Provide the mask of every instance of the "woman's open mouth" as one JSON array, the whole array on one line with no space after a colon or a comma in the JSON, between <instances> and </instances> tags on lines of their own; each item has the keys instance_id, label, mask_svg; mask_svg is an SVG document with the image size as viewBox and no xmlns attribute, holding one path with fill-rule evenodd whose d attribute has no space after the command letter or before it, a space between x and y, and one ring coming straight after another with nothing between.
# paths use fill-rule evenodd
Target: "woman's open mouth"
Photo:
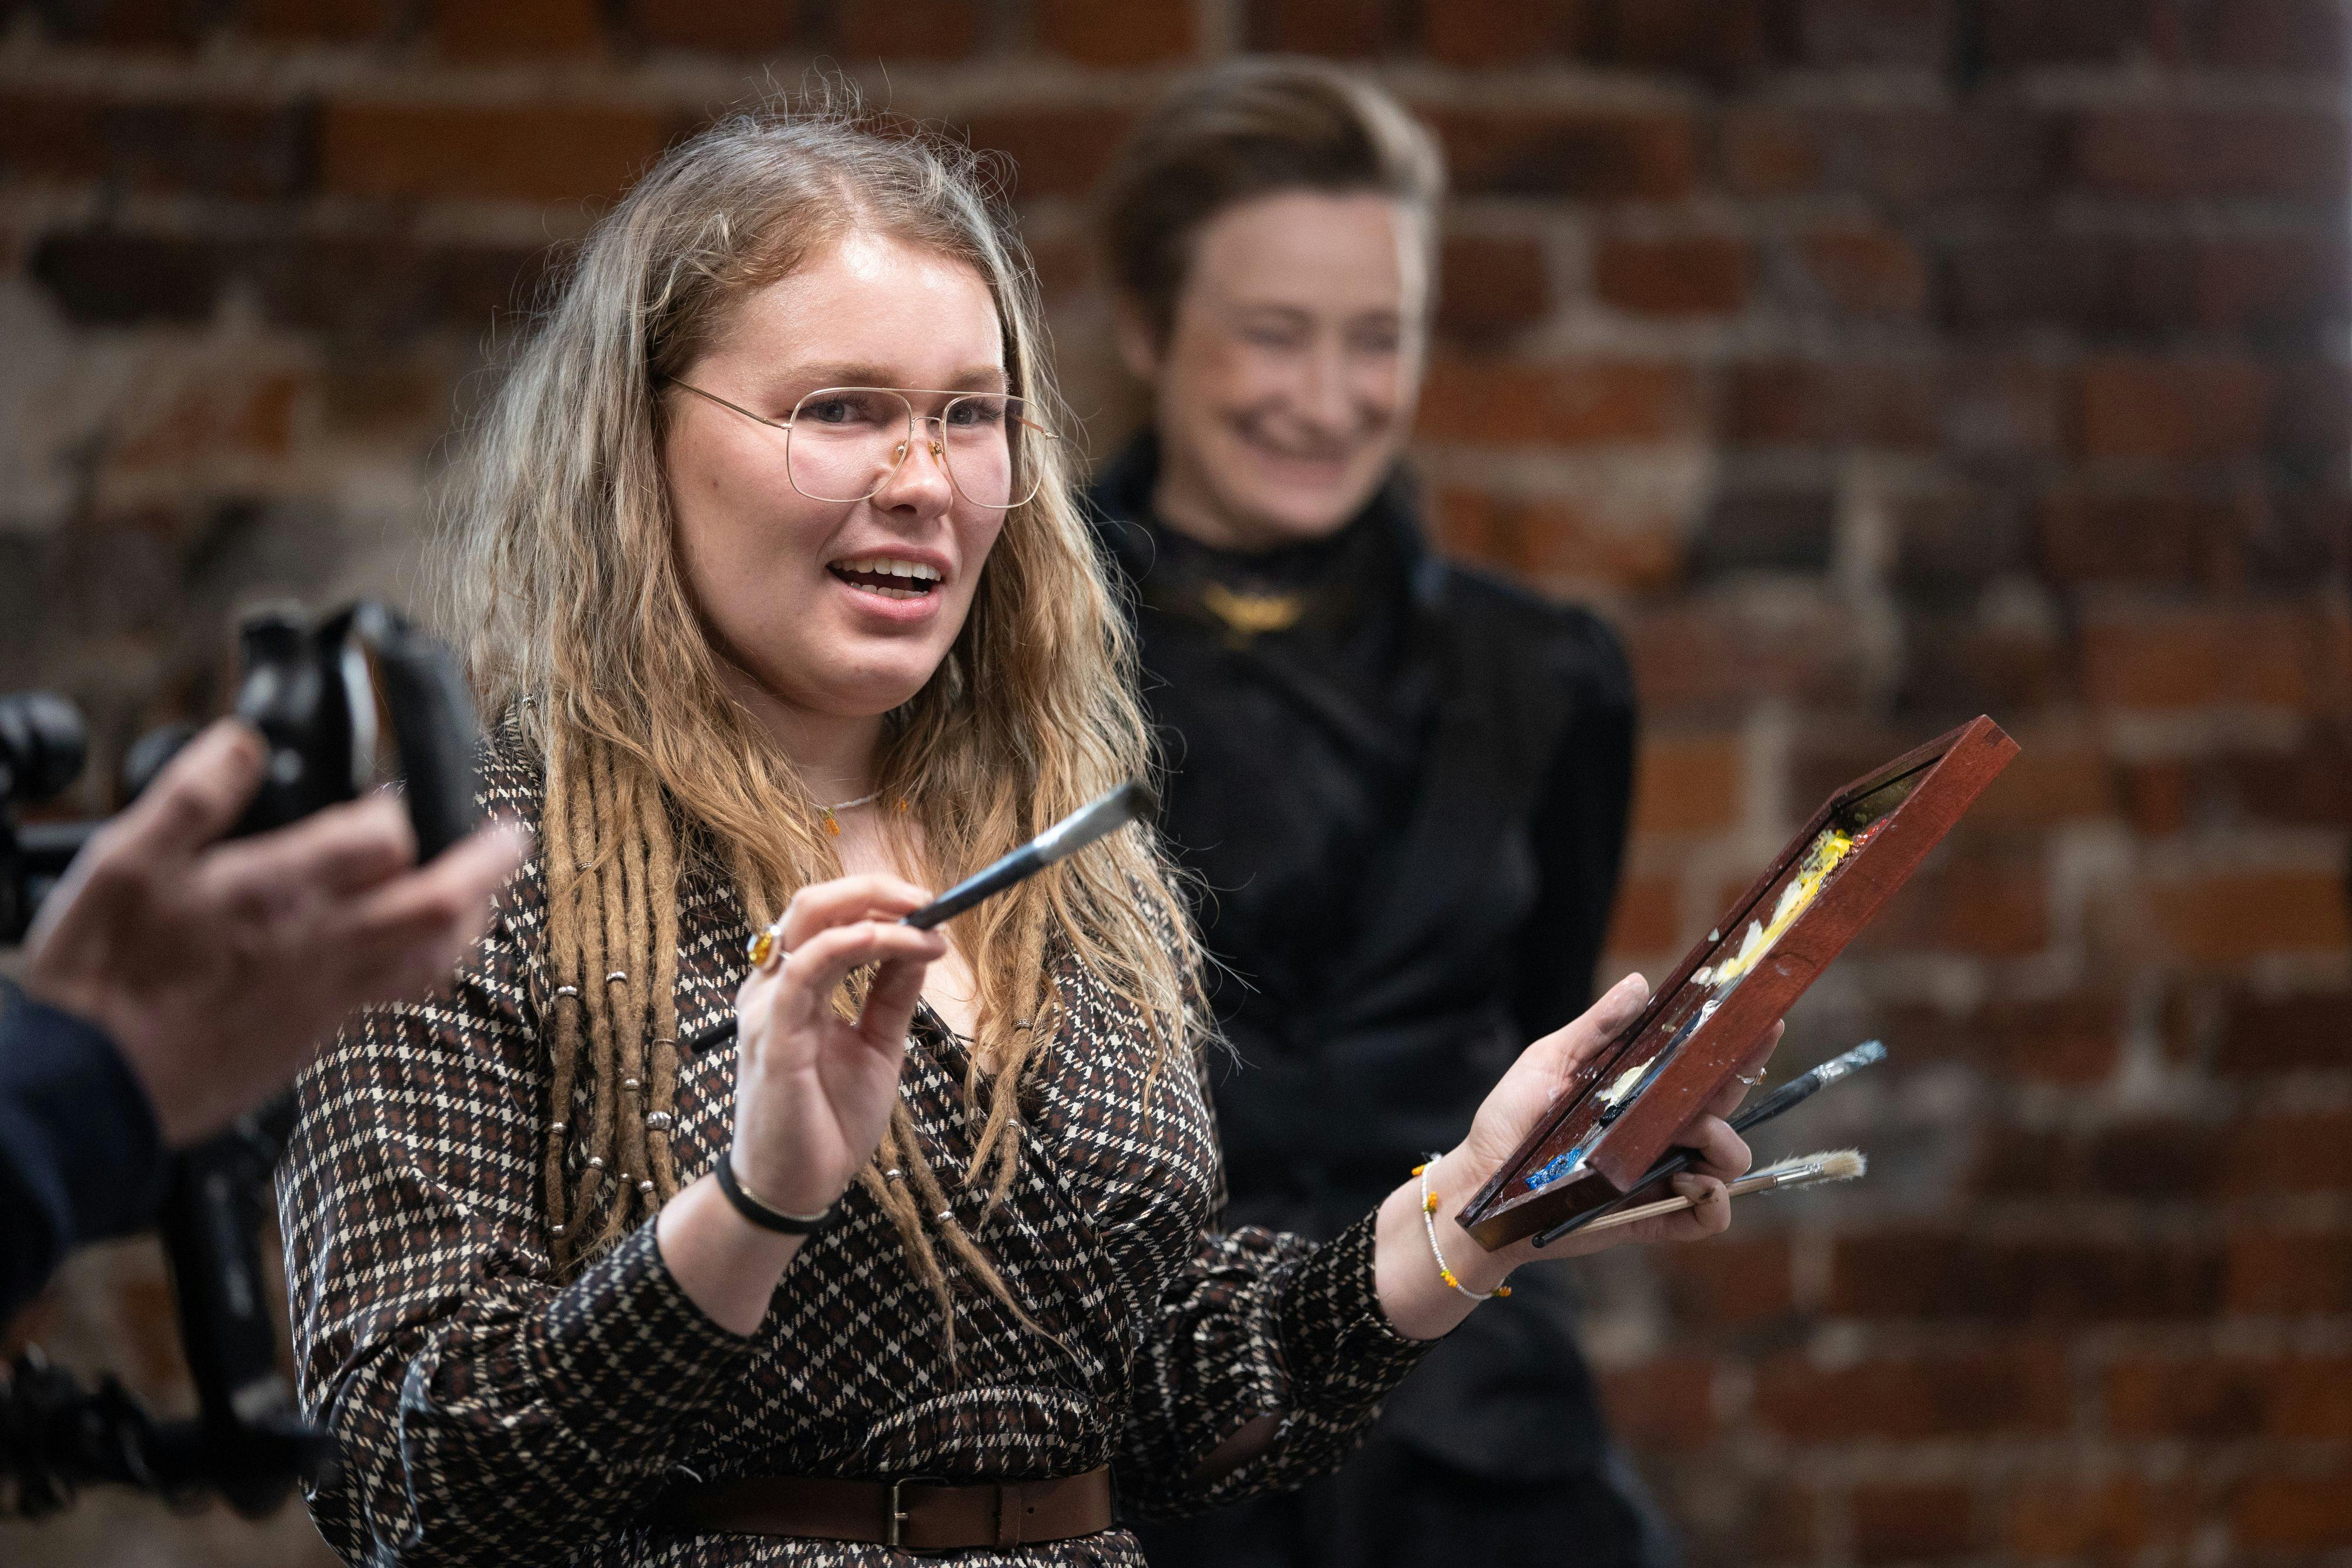
<instances>
[{"instance_id":1,"label":"woman's open mouth","mask_svg":"<svg viewBox=\"0 0 2352 1568\"><path fill-rule=\"evenodd\" d=\"M829 563L827 570L851 587L887 599L912 600L926 598L940 585L941 574L929 564L890 558L876 557Z\"/></svg>"}]
</instances>

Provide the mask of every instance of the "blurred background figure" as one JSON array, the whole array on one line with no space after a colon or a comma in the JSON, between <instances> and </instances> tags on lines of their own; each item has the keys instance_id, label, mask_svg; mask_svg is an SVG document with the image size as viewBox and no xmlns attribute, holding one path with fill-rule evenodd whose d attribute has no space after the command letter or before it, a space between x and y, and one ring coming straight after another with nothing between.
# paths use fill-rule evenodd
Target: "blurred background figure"
<instances>
[{"instance_id":1,"label":"blurred background figure","mask_svg":"<svg viewBox=\"0 0 2352 1568\"><path fill-rule=\"evenodd\" d=\"M1633 692L1619 643L1599 620L1452 565L1428 549L1416 486L1400 465L1425 364L1444 168L1435 144L1396 101L1365 81L1316 62L1239 60L1189 79L1144 120L1112 167L1100 203L1123 361L1153 392L1151 426L1110 464L1093 493L1106 543L1136 593L1146 690L1171 765L1161 825L1198 883L1204 939L1227 972L1211 999L1238 1059L1212 1068L1234 1221L1331 1237L1428 1151L1452 1146L1521 1040L1549 1034L1584 1009L1618 878L1631 787ZM1561 1274L1534 1270L1507 1310L1474 1314L1391 1400L1380 1429L1339 1477L1145 1532L1148 1553L1166 1564L1417 1564L1458 1554L1637 1565L1665 1561L1665 1547L1605 1433Z\"/></svg>"},{"instance_id":2,"label":"blurred background figure","mask_svg":"<svg viewBox=\"0 0 2352 1568\"><path fill-rule=\"evenodd\" d=\"M724 109L831 60L898 110L951 120L1000 153L1048 303L1064 382L1105 462L1148 420L1148 394L1120 366L1093 204L1122 139L1178 79L1246 50L1318 55L1379 81L1440 139L1449 176L1433 335L1409 448L1434 547L1554 598L1599 606L1625 641L1643 714L1628 847L1603 970L1664 973L1833 786L1982 710L2025 750L1885 919L1790 1016L1788 1071L1882 1032L1890 1063L1759 1144L1759 1159L1853 1142L1874 1156L1870 1178L1839 1193L1761 1200L1723 1243L1572 1267L1610 1422L1698 1567L2219 1559L2316 1564L2352 1547L2352 1419L2341 1403L2352 1308L2352 936L2343 886L2352 832L2352 136L2343 0L1192 0L1151 6L1079 0L707 0L707 4L47 0L10 7L0 88L0 689L62 688L92 717L85 816L131 737L198 710L232 601L272 591L322 603L410 582L440 456L547 264L667 144ZM95 1493L43 1527L0 1522L0 1562L33 1565L329 1563L299 1510L262 1529ZM76 1259L16 1330L79 1369L119 1368L156 1401L183 1400L158 1257L133 1243Z\"/></svg>"}]
</instances>

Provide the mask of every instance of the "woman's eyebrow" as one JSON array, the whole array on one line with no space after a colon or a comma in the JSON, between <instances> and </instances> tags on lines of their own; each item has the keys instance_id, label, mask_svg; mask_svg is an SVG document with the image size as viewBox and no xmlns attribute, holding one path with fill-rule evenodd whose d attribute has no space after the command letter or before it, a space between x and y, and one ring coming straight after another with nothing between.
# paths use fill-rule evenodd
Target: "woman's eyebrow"
<instances>
[{"instance_id":1,"label":"woman's eyebrow","mask_svg":"<svg viewBox=\"0 0 2352 1568\"><path fill-rule=\"evenodd\" d=\"M829 386L888 386L887 372L872 364L841 361L793 364L778 367L769 372L774 382L819 388Z\"/></svg>"},{"instance_id":2,"label":"woman's eyebrow","mask_svg":"<svg viewBox=\"0 0 2352 1568\"><path fill-rule=\"evenodd\" d=\"M1229 308L1235 315L1280 318L1288 320L1311 320L1316 313L1309 308L1293 302L1265 299L1236 298L1229 301Z\"/></svg>"},{"instance_id":3,"label":"woman's eyebrow","mask_svg":"<svg viewBox=\"0 0 2352 1568\"><path fill-rule=\"evenodd\" d=\"M991 364L964 370L943 383L940 390L960 391L1003 391L1007 383L1007 374L1001 365Z\"/></svg>"},{"instance_id":4,"label":"woman's eyebrow","mask_svg":"<svg viewBox=\"0 0 2352 1568\"><path fill-rule=\"evenodd\" d=\"M872 363L835 362L805 363L781 367L771 372L775 384L817 388L835 386L911 387L918 384L899 379L895 372ZM956 373L935 389L948 391L1002 391L1008 381L1003 366L991 364L969 368Z\"/></svg>"}]
</instances>

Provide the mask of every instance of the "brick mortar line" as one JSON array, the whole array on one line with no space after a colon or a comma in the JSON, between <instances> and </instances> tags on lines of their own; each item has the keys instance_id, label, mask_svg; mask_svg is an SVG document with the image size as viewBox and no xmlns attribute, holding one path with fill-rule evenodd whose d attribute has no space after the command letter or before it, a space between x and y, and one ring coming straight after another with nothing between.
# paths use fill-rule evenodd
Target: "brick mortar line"
<instances>
[{"instance_id":1,"label":"brick mortar line","mask_svg":"<svg viewBox=\"0 0 2352 1568\"><path fill-rule=\"evenodd\" d=\"M1850 1493L1854 1484L1971 1482L1989 1488L2009 1488L2058 1472L2062 1479L2124 1474L2141 1480L2192 1479L2226 1485L2267 1473L2284 1450L2293 1461L2341 1465L2347 1445L2340 1439L2126 1439L2089 1432L2028 1437L1969 1438L1880 1437L1813 1441L1761 1429L1727 1433L1713 1448L1683 1458L1680 1463L1718 1457L1723 1448L1755 1479L1799 1482L1831 1494Z\"/></svg>"},{"instance_id":2,"label":"brick mortar line","mask_svg":"<svg viewBox=\"0 0 2352 1568\"><path fill-rule=\"evenodd\" d=\"M2063 239L2167 240L2192 244L2252 237L2344 237L2344 202L2291 202L2270 198L2173 201L2076 193L2032 206L2031 212L1993 202L1944 205L1907 225L1887 222L1883 225L1905 238L1925 236L1931 244L1952 245L2015 238L2021 231Z\"/></svg>"},{"instance_id":3,"label":"brick mortar line","mask_svg":"<svg viewBox=\"0 0 2352 1568\"><path fill-rule=\"evenodd\" d=\"M2344 82L2334 74L2241 71L2214 67L2154 73L2126 68L2084 69L2038 68L1989 75L1976 87L1958 88L1947 71L1795 69L1769 71L1761 85L1711 96L1722 110L1763 110L1897 111L1913 114L1998 114L2017 110L2056 114L2069 110L2162 108L2285 108L2345 113Z\"/></svg>"},{"instance_id":4,"label":"brick mortar line","mask_svg":"<svg viewBox=\"0 0 2352 1568\"><path fill-rule=\"evenodd\" d=\"M216 29L181 57L49 40L27 29L0 44L0 72L47 71L88 78L102 73L144 85L194 78L327 80L430 78L504 87L549 81L651 78L698 91L768 71L796 79L806 69L827 64L866 85L907 82L923 89L992 76L1041 83L1050 91L1076 84L1160 82L1224 52L1206 28L1200 54L1134 66L1108 66L1075 60L1048 47L993 47L954 60L848 57L836 49L786 47L766 55L723 56L684 48L602 47L507 62L467 62L439 57L427 38L354 44L269 44ZM1725 96L1701 82L1639 67L1594 66L1559 57L1461 67L1424 57L1376 55L1346 63L1405 93L1455 104L1467 99L1511 107L1563 101L1632 106L1723 101L1738 105L1955 110L2019 99L2034 108L2178 106L2344 110L2341 83L2321 73L2131 63L2090 67L2026 67L1989 75L1976 88L1958 88L1947 68L1791 66L1770 69L1768 89Z\"/></svg>"},{"instance_id":5,"label":"brick mortar line","mask_svg":"<svg viewBox=\"0 0 2352 1568\"><path fill-rule=\"evenodd\" d=\"M1832 1236L1834 1243L1898 1241L1907 1237L1952 1237L1989 1248L2062 1251L2071 1245L2092 1250L2189 1249L2219 1245L2252 1228L2248 1220L2266 1222L2259 1228L2336 1234L2352 1233L2352 1192L2337 1189L2306 1190L2273 1194L2210 1195L2191 1199L2139 1200L2095 1195L2002 1198L1954 1193L1944 1209L1870 1209L1859 1207L1867 1197L1853 1199L1833 1223L1805 1221L1780 1226L1757 1220L1743 1228L1755 1237L1808 1225ZM1883 1171L1905 1159L1904 1151L1867 1147L1871 1134L1864 1133L1864 1154L1874 1154Z\"/></svg>"},{"instance_id":6,"label":"brick mortar line","mask_svg":"<svg viewBox=\"0 0 2352 1568\"><path fill-rule=\"evenodd\" d=\"M190 57L152 57L91 47L0 50L0 85L68 86L142 99L260 92L289 97L303 93L394 94L421 101L492 105L536 96L688 110L761 91L768 78L789 91L807 74L829 64L858 85L877 106L905 94L931 114L971 107L1026 110L1075 107L1135 107L1138 88L1158 89L1193 67L1192 60L1123 69L1066 64L1047 56L1011 55L957 62L845 63L838 55L793 52L721 64L681 58L569 58L494 65L455 65L421 54L402 57L364 50L306 52L209 47ZM1371 62L1361 68L1422 109L1696 114L1710 101L1704 88L1664 84L1655 77L1563 68L1522 76Z\"/></svg>"},{"instance_id":7,"label":"brick mortar line","mask_svg":"<svg viewBox=\"0 0 2352 1568\"><path fill-rule=\"evenodd\" d=\"M1761 1385L1772 1378L1834 1380L1854 1374L1924 1375L1967 1370L1988 1360L2049 1359L2053 1351L2069 1387L2089 1396L2069 1404L2090 1414L2084 1427L2104 1427L2109 1376L2149 1367L2186 1372L2220 1366L2260 1375L2306 1368L2335 1368L2350 1358L2343 1337L2252 1342L2269 1348L2240 1348L2249 1342L2220 1338L2149 1346L2127 1344L2086 1348L2053 1331L2035 1338L2014 1339L1997 1344L1971 1344L1937 1354L1923 1354L1900 1344L1832 1358L1808 1355L1801 1347L1762 1351L1718 1350L1701 1359L1735 1375L1733 1381L1748 1390L1744 1403L1723 1407L1744 1424L1776 1426L1758 1399L1769 1393ZM1602 1377L1637 1375L1652 1364L1636 1363L1617 1366L1600 1364ZM1672 1364L1687 1358L1660 1358ZM2340 1440L2352 1445L2352 1431Z\"/></svg>"},{"instance_id":8,"label":"brick mortar line","mask_svg":"<svg viewBox=\"0 0 2352 1568\"><path fill-rule=\"evenodd\" d=\"M2045 1086L2059 1107L2050 1113L2036 1113L2021 1102L1998 1125L2001 1131L2063 1136L2081 1136L2129 1128L2183 1124L2193 1129L2215 1129L2246 1118L2315 1113L2338 1113L2352 1109L2352 1073L2304 1069L2274 1074L2223 1076L2194 1068L2167 1071L2157 1089L2137 1088L2128 1102L2116 1099L2119 1084L2115 1079L2080 1086ZM2314 988L2305 995L2329 1001L2344 994L2336 988ZM1946 1022L1965 1025L1970 1013L1950 1014ZM2121 1195L2083 1195L2112 1199Z\"/></svg>"},{"instance_id":9,"label":"brick mortar line","mask_svg":"<svg viewBox=\"0 0 2352 1568\"><path fill-rule=\"evenodd\" d=\"M503 248L550 249L574 242L601 214L589 199L536 204L450 200L427 203L348 194L320 194L292 201L108 191L102 183L0 193L0 221L26 238L50 233L85 234L95 228L108 235L240 242L260 239L328 239L413 240L425 247L491 242ZM552 219L572 217L577 226L569 234L551 230Z\"/></svg>"},{"instance_id":10,"label":"brick mortar line","mask_svg":"<svg viewBox=\"0 0 2352 1568\"><path fill-rule=\"evenodd\" d=\"M984 57L961 62L847 61L830 52L782 51L763 57L699 59L682 50L646 56L554 56L485 65L440 60L426 52L395 53L375 48L283 50L231 43L176 57L79 46L0 49L0 84L102 88L108 96L178 98L235 92L280 95L393 92L427 101L497 103L541 95L682 109L795 90L814 73L848 78L876 108L903 91L941 101L974 96L1024 109L1078 103L1133 105L1137 87L1164 85L1192 66L1189 60L1128 68L1085 66L1038 54Z\"/></svg>"},{"instance_id":11,"label":"brick mortar line","mask_svg":"<svg viewBox=\"0 0 2352 1568\"><path fill-rule=\"evenodd\" d=\"M2235 750L2284 749L2297 745L2312 727L2316 716L2284 713L2274 709L2250 710L2210 704L2178 713L2137 712L2095 714L2092 719L2102 749L2120 762L2165 761ZM2304 601L2322 606L2341 599L2339 591L2320 584L2305 594Z\"/></svg>"},{"instance_id":12,"label":"brick mortar line","mask_svg":"<svg viewBox=\"0 0 2352 1568\"><path fill-rule=\"evenodd\" d=\"M2352 1358L2352 1322L2335 1315L2318 1321L2250 1316L2225 1317L2193 1325L2111 1322L2079 1335L2070 1351L2106 1367L2126 1361L2242 1361L2266 1365Z\"/></svg>"}]
</instances>

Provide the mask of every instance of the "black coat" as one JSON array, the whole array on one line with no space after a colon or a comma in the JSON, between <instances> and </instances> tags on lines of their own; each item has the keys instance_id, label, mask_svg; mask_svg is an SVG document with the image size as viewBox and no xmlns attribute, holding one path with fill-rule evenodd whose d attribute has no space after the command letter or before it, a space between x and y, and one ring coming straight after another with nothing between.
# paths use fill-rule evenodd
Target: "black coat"
<instances>
[{"instance_id":1,"label":"black coat","mask_svg":"<svg viewBox=\"0 0 2352 1568\"><path fill-rule=\"evenodd\" d=\"M131 1233L150 1224L163 1191L164 1151L152 1103L113 1041L89 1021L28 999L12 987L0 983L0 1326L39 1289L68 1251L84 1243Z\"/></svg>"},{"instance_id":2,"label":"black coat","mask_svg":"<svg viewBox=\"0 0 2352 1568\"><path fill-rule=\"evenodd\" d=\"M1157 449L1147 436L1108 469L1092 495L1102 540L1133 591L1147 700L1170 760L1161 824L1182 862L1201 878L1201 920L1210 952L1227 971L1212 981L1212 1001L1239 1058L1215 1085L1234 1220L1330 1236L1380 1200L1424 1153L1458 1142L1486 1092L1520 1049L1585 1007L1619 874L1629 800L1635 714L1622 646L1601 621L1439 559L1423 544L1405 487L1394 481L1334 539L1250 558L1211 551L1150 521ZM1527 1270L1511 1299L1477 1311L1394 1397L1383 1430L1473 1473L1528 1478L1570 1474L1597 1465L1606 1446L1590 1376L1573 1340L1574 1303L1557 1270ZM1212 607L1236 593L1297 611L1288 628L1242 635Z\"/></svg>"}]
</instances>

